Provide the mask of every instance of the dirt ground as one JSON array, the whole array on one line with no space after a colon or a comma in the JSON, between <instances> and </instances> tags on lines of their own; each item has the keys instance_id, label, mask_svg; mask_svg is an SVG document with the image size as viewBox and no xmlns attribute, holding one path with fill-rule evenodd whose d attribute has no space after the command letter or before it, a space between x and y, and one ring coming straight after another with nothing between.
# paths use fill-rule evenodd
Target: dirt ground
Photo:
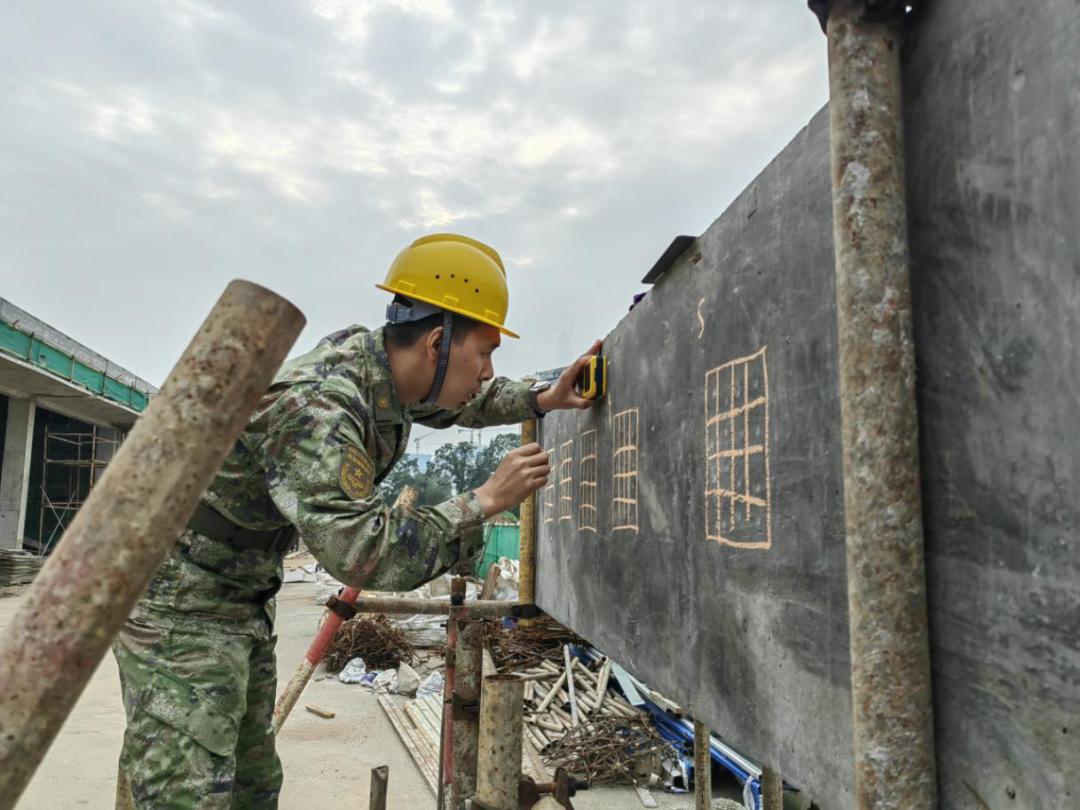
<instances>
[{"instance_id":1,"label":"dirt ground","mask_svg":"<svg viewBox=\"0 0 1080 810\"><path fill-rule=\"evenodd\" d=\"M278 748L286 774L280 806L284 810L324 810L331 807L366 808L372 767L389 765L389 809L396 810L435 808L432 794L371 693L361 687L342 684L335 679L312 681L279 736ZM103 660L18 804L19 810L66 807L106 810L113 807L117 761L125 728L116 666L111 653ZM287 682L313 636L322 608L315 603L313 585L309 583L286 584L278 601L278 685ZM580 793L573 803L578 810L630 810L644 806L630 788L603 788ZM673 810L693 807L692 795L675 796L656 791L653 795L662 810ZM0 630L7 626L25 594L0 598ZM303 710L305 703L336 713L333 719L325 720Z\"/></svg>"}]
</instances>

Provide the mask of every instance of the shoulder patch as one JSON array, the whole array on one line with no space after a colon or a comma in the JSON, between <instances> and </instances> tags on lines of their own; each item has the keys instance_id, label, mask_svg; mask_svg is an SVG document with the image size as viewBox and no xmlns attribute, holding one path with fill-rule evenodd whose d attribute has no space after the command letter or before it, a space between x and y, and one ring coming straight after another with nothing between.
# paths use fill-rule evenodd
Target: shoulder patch
<instances>
[{"instance_id":1,"label":"shoulder patch","mask_svg":"<svg viewBox=\"0 0 1080 810\"><path fill-rule=\"evenodd\" d=\"M347 496L354 500L360 500L369 497L373 489L374 475L374 463L359 449L350 443L344 449L339 475L340 486Z\"/></svg>"}]
</instances>

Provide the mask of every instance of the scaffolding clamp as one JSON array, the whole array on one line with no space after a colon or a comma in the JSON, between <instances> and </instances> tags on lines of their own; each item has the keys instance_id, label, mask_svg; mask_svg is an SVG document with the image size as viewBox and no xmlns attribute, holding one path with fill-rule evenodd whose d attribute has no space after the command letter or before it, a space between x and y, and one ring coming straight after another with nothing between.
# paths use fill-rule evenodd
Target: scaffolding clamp
<instances>
[{"instance_id":1,"label":"scaffolding clamp","mask_svg":"<svg viewBox=\"0 0 1080 810\"><path fill-rule=\"evenodd\" d=\"M331 595L327 600L325 604L326 608L344 620L347 621L355 617L359 612L358 608L354 605L335 596Z\"/></svg>"},{"instance_id":2,"label":"scaffolding clamp","mask_svg":"<svg viewBox=\"0 0 1080 810\"><path fill-rule=\"evenodd\" d=\"M480 700L467 700L462 698L459 694L456 693L451 696L452 708L452 715L454 720L477 719L479 716L480 704Z\"/></svg>"},{"instance_id":3,"label":"scaffolding clamp","mask_svg":"<svg viewBox=\"0 0 1080 810\"><path fill-rule=\"evenodd\" d=\"M534 604L519 604L511 607L509 613L510 617L516 619L530 619L539 617L543 612Z\"/></svg>"}]
</instances>

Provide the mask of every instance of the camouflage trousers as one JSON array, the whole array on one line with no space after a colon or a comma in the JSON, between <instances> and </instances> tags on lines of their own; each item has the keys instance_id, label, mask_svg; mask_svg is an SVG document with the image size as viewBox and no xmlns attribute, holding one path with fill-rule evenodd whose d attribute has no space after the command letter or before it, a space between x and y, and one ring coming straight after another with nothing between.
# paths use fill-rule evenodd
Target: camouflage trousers
<instances>
[{"instance_id":1,"label":"camouflage trousers","mask_svg":"<svg viewBox=\"0 0 1080 810\"><path fill-rule=\"evenodd\" d=\"M229 635L210 626L205 633L178 629L132 618L124 627L113 648L119 666L127 723L118 773L117 808L228 810L276 808L283 775L271 726L276 687L274 638L259 639L249 635Z\"/></svg>"}]
</instances>

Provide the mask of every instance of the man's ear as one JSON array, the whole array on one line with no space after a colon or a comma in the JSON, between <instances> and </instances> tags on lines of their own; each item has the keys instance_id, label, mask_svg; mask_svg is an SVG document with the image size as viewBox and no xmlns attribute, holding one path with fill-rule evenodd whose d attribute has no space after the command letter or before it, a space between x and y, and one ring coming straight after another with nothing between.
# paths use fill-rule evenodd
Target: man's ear
<instances>
[{"instance_id":1,"label":"man's ear","mask_svg":"<svg viewBox=\"0 0 1080 810\"><path fill-rule=\"evenodd\" d=\"M433 364L437 364L439 356L444 330L442 326L438 326L430 331L425 337L425 354Z\"/></svg>"}]
</instances>

